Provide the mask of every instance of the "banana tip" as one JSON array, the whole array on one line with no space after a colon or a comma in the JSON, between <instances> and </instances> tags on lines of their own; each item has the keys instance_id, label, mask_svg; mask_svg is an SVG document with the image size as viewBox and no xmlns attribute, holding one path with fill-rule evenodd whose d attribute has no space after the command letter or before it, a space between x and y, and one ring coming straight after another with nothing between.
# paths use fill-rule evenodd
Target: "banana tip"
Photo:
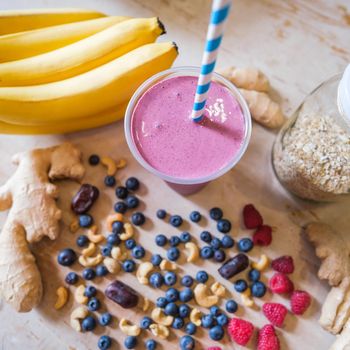
<instances>
[{"instance_id":1,"label":"banana tip","mask_svg":"<svg viewBox=\"0 0 350 350\"><path fill-rule=\"evenodd\" d=\"M164 34L166 34L166 30L164 25L159 18L160 17L157 17L157 21L160 29L161 29L161 35Z\"/></svg>"},{"instance_id":2,"label":"banana tip","mask_svg":"<svg viewBox=\"0 0 350 350\"><path fill-rule=\"evenodd\" d=\"M172 43L177 53L179 53L178 45L173 41Z\"/></svg>"}]
</instances>

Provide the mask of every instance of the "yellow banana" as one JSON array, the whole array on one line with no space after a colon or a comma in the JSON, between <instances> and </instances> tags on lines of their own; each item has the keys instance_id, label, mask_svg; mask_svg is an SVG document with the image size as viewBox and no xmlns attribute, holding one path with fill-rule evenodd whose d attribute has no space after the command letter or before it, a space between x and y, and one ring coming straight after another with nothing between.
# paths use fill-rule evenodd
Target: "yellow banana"
<instances>
[{"instance_id":1,"label":"yellow banana","mask_svg":"<svg viewBox=\"0 0 350 350\"><path fill-rule=\"evenodd\" d=\"M0 36L0 63L17 60L37 55L54 50L85 38L118 23L129 19L129 17L115 16L111 16L71 23L17 33Z\"/></svg>"},{"instance_id":2,"label":"yellow banana","mask_svg":"<svg viewBox=\"0 0 350 350\"><path fill-rule=\"evenodd\" d=\"M67 23L69 23L91 19L105 16L105 14L93 10L74 8L50 8L46 9L15 10L0 11L0 35L20 32L30 30L46 27Z\"/></svg>"},{"instance_id":3,"label":"yellow banana","mask_svg":"<svg viewBox=\"0 0 350 350\"><path fill-rule=\"evenodd\" d=\"M169 41L164 43L155 43L142 46L112 61L83 74L65 80L47 84L25 87L0 87L0 120L13 124L25 124L29 125L56 122L66 122L72 119L97 114L104 110L111 109L128 100L139 85L146 79L158 72L170 67L177 56L177 46Z\"/></svg>"},{"instance_id":4,"label":"yellow banana","mask_svg":"<svg viewBox=\"0 0 350 350\"><path fill-rule=\"evenodd\" d=\"M67 46L39 55L11 62L0 63L0 86L23 86L43 84L69 78L88 71L114 59L138 47L148 43L154 42L158 36L164 32L164 28L161 22L155 17L149 18L130 19L112 26L100 32Z\"/></svg>"}]
</instances>

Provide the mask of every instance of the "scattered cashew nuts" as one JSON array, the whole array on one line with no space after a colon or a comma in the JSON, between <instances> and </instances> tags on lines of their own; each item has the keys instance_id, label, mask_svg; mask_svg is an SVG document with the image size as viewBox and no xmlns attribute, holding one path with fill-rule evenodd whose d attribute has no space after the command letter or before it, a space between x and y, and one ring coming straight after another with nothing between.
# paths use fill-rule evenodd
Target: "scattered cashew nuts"
<instances>
[{"instance_id":1,"label":"scattered cashew nuts","mask_svg":"<svg viewBox=\"0 0 350 350\"><path fill-rule=\"evenodd\" d=\"M150 327L150 329L153 335L162 339L166 339L169 335L169 330L166 326L159 324L151 324Z\"/></svg>"},{"instance_id":2,"label":"scattered cashew nuts","mask_svg":"<svg viewBox=\"0 0 350 350\"><path fill-rule=\"evenodd\" d=\"M70 224L69 227L70 232L73 233L77 232L80 226L79 227L79 222L77 218L74 218Z\"/></svg>"},{"instance_id":3,"label":"scattered cashew nuts","mask_svg":"<svg viewBox=\"0 0 350 350\"><path fill-rule=\"evenodd\" d=\"M94 243L98 243L102 241L104 239L104 235L100 233L97 232L97 227L98 226L94 225L92 227L88 229L87 234L88 239L92 242Z\"/></svg>"},{"instance_id":4,"label":"scattered cashew nuts","mask_svg":"<svg viewBox=\"0 0 350 350\"><path fill-rule=\"evenodd\" d=\"M107 169L107 175L111 176L115 175L115 174L117 170L117 165L115 161L110 157L109 157L106 156L101 158L101 164L103 164Z\"/></svg>"},{"instance_id":5,"label":"scattered cashew nuts","mask_svg":"<svg viewBox=\"0 0 350 350\"><path fill-rule=\"evenodd\" d=\"M185 245L185 247L187 250L188 251L187 262L194 262L198 259L199 255L199 249L197 245L195 243L191 242L187 242Z\"/></svg>"},{"instance_id":6,"label":"scattered cashew nuts","mask_svg":"<svg viewBox=\"0 0 350 350\"><path fill-rule=\"evenodd\" d=\"M173 262L169 261L165 259L163 259L160 264L160 269L162 270L171 271L175 271L177 269L177 265Z\"/></svg>"},{"instance_id":7,"label":"scattered cashew nuts","mask_svg":"<svg viewBox=\"0 0 350 350\"><path fill-rule=\"evenodd\" d=\"M116 214L109 215L106 220L107 228L109 232L112 232L112 228L113 222L118 221L123 221L123 215L120 213L114 213Z\"/></svg>"},{"instance_id":8,"label":"scattered cashew nuts","mask_svg":"<svg viewBox=\"0 0 350 350\"><path fill-rule=\"evenodd\" d=\"M120 266L117 260L114 259L110 257L105 257L103 261L103 263L109 272L115 274L119 272L120 270Z\"/></svg>"},{"instance_id":9,"label":"scattered cashew nuts","mask_svg":"<svg viewBox=\"0 0 350 350\"><path fill-rule=\"evenodd\" d=\"M121 261L126 259L128 255L127 252L123 251L121 247L113 247L111 253L111 255L113 259Z\"/></svg>"},{"instance_id":10,"label":"scattered cashew nuts","mask_svg":"<svg viewBox=\"0 0 350 350\"><path fill-rule=\"evenodd\" d=\"M88 297L84 295L85 291L85 286L83 285L81 285L77 287L74 294L74 297L77 303L78 302L80 304L86 304L88 301Z\"/></svg>"},{"instance_id":11,"label":"scattered cashew nuts","mask_svg":"<svg viewBox=\"0 0 350 350\"><path fill-rule=\"evenodd\" d=\"M84 319L88 314L88 310L85 307L81 306L73 310L70 317L70 324L76 331L80 332L81 330L80 319Z\"/></svg>"},{"instance_id":12,"label":"scattered cashew nuts","mask_svg":"<svg viewBox=\"0 0 350 350\"><path fill-rule=\"evenodd\" d=\"M202 312L196 308L193 308L190 314L190 321L196 325L196 326L200 326L202 321L201 322Z\"/></svg>"},{"instance_id":13,"label":"scattered cashew nuts","mask_svg":"<svg viewBox=\"0 0 350 350\"><path fill-rule=\"evenodd\" d=\"M68 300L68 289L62 286L56 290L57 299L55 304L54 307L57 310L61 309L67 302Z\"/></svg>"},{"instance_id":14,"label":"scattered cashew nuts","mask_svg":"<svg viewBox=\"0 0 350 350\"><path fill-rule=\"evenodd\" d=\"M137 336L140 334L141 330L139 326L129 323L129 321L124 318L122 318L119 323L119 326L122 332L127 335L130 336Z\"/></svg>"},{"instance_id":15,"label":"scattered cashew nuts","mask_svg":"<svg viewBox=\"0 0 350 350\"><path fill-rule=\"evenodd\" d=\"M217 295L208 295L208 286L202 283L198 283L194 289L194 296L196 301L198 305L208 308L218 303L219 299Z\"/></svg>"},{"instance_id":16,"label":"scattered cashew nuts","mask_svg":"<svg viewBox=\"0 0 350 350\"><path fill-rule=\"evenodd\" d=\"M156 323L166 326L170 326L172 323L174 319L173 316L168 315L165 315L162 309L157 307L152 310L151 317Z\"/></svg>"},{"instance_id":17,"label":"scattered cashew nuts","mask_svg":"<svg viewBox=\"0 0 350 350\"><path fill-rule=\"evenodd\" d=\"M150 303L149 299L145 298L143 298L143 302L142 309L143 311L147 311L149 309Z\"/></svg>"},{"instance_id":18,"label":"scattered cashew nuts","mask_svg":"<svg viewBox=\"0 0 350 350\"><path fill-rule=\"evenodd\" d=\"M142 262L139 266L136 273L136 276L139 282L140 283L145 285L149 283L148 276L153 270L154 268L152 263L150 262Z\"/></svg>"},{"instance_id":19,"label":"scattered cashew nuts","mask_svg":"<svg viewBox=\"0 0 350 350\"><path fill-rule=\"evenodd\" d=\"M258 270L258 271L262 271L266 269L269 265L269 259L266 254L262 254L258 262L252 262L251 265L252 268Z\"/></svg>"},{"instance_id":20,"label":"scattered cashew nuts","mask_svg":"<svg viewBox=\"0 0 350 350\"><path fill-rule=\"evenodd\" d=\"M224 297L226 293L226 288L218 282L213 283L210 288L212 292L212 293L219 297Z\"/></svg>"},{"instance_id":21,"label":"scattered cashew nuts","mask_svg":"<svg viewBox=\"0 0 350 350\"><path fill-rule=\"evenodd\" d=\"M98 265L103 260L103 256L100 254L98 254L94 257L85 256L83 255L79 256L79 260L78 258L80 264L85 267L90 267Z\"/></svg>"},{"instance_id":22,"label":"scattered cashew nuts","mask_svg":"<svg viewBox=\"0 0 350 350\"><path fill-rule=\"evenodd\" d=\"M125 159L120 159L116 165L117 167L117 169L121 169L125 167L127 164L127 163Z\"/></svg>"},{"instance_id":23,"label":"scattered cashew nuts","mask_svg":"<svg viewBox=\"0 0 350 350\"><path fill-rule=\"evenodd\" d=\"M251 292L249 288L247 289L241 293L241 298L243 305L247 306L248 307L253 307L254 305L254 301L251 297Z\"/></svg>"},{"instance_id":24,"label":"scattered cashew nuts","mask_svg":"<svg viewBox=\"0 0 350 350\"><path fill-rule=\"evenodd\" d=\"M82 250L82 254L84 257L88 257L92 256L95 252L96 251L96 247L95 243L91 242L90 242L87 248L86 248Z\"/></svg>"},{"instance_id":25,"label":"scattered cashew nuts","mask_svg":"<svg viewBox=\"0 0 350 350\"><path fill-rule=\"evenodd\" d=\"M125 223L124 226L124 228L125 232L120 234L119 236L122 241L124 241L132 237L134 234L133 226L129 223Z\"/></svg>"}]
</instances>

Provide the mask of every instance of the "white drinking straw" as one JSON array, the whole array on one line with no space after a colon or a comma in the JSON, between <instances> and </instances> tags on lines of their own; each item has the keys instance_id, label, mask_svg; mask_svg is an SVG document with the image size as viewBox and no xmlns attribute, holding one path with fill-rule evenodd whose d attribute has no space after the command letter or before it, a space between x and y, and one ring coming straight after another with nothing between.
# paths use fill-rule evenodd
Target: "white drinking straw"
<instances>
[{"instance_id":1,"label":"white drinking straw","mask_svg":"<svg viewBox=\"0 0 350 350\"><path fill-rule=\"evenodd\" d=\"M198 122L202 121L207 97L211 82L212 74L214 70L219 49L222 40L224 28L224 25L228 16L232 0L213 0L212 11L207 33L206 44L202 59L201 72L198 81L194 104L192 114L193 121Z\"/></svg>"}]
</instances>

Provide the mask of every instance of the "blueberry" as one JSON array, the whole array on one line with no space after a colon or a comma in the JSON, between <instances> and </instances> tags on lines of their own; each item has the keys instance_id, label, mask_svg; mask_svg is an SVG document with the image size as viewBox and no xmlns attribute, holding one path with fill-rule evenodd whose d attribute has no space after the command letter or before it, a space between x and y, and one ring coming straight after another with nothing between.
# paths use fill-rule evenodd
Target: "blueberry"
<instances>
[{"instance_id":1,"label":"blueberry","mask_svg":"<svg viewBox=\"0 0 350 350\"><path fill-rule=\"evenodd\" d=\"M170 246L174 247L179 245L181 241L179 237L177 236L171 236L169 240L169 242Z\"/></svg>"},{"instance_id":2,"label":"blueberry","mask_svg":"<svg viewBox=\"0 0 350 350\"><path fill-rule=\"evenodd\" d=\"M111 187L115 186L116 182L116 180L114 176L108 175L104 178L104 183L107 187Z\"/></svg>"},{"instance_id":3,"label":"blueberry","mask_svg":"<svg viewBox=\"0 0 350 350\"><path fill-rule=\"evenodd\" d=\"M191 236L189 232L182 232L180 235L180 240L182 243L186 243L190 241L191 241Z\"/></svg>"},{"instance_id":4,"label":"blueberry","mask_svg":"<svg viewBox=\"0 0 350 350\"><path fill-rule=\"evenodd\" d=\"M100 337L98 341L98 348L101 350L106 350L110 348L112 344L112 340L109 336L105 335L104 335Z\"/></svg>"},{"instance_id":5,"label":"blueberry","mask_svg":"<svg viewBox=\"0 0 350 350\"><path fill-rule=\"evenodd\" d=\"M96 296L97 292L97 290L94 286L90 285L86 286L84 293L85 296L89 298Z\"/></svg>"},{"instance_id":6,"label":"blueberry","mask_svg":"<svg viewBox=\"0 0 350 350\"><path fill-rule=\"evenodd\" d=\"M108 257L112 254L111 253L113 246L109 244L103 246L102 245L100 249L102 256L107 257Z\"/></svg>"},{"instance_id":7,"label":"blueberry","mask_svg":"<svg viewBox=\"0 0 350 350\"><path fill-rule=\"evenodd\" d=\"M135 336L129 336L125 339L124 344L124 346L128 349L134 349L137 345L138 341L137 343L137 337Z\"/></svg>"},{"instance_id":8,"label":"blueberry","mask_svg":"<svg viewBox=\"0 0 350 350\"><path fill-rule=\"evenodd\" d=\"M155 238L156 245L162 247L166 245L168 240L166 236L162 234L158 234Z\"/></svg>"},{"instance_id":9,"label":"blueberry","mask_svg":"<svg viewBox=\"0 0 350 350\"><path fill-rule=\"evenodd\" d=\"M84 247L88 245L89 241L89 239L84 235L80 235L76 240L76 244L80 247Z\"/></svg>"},{"instance_id":10,"label":"blueberry","mask_svg":"<svg viewBox=\"0 0 350 350\"><path fill-rule=\"evenodd\" d=\"M237 292L241 293L245 291L248 287L247 282L245 281L246 280L240 279L235 282L234 283L234 288Z\"/></svg>"},{"instance_id":11,"label":"blueberry","mask_svg":"<svg viewBox=\"0 0 350 350\"><path fill-rule=\"evenodd\" d=\"M114 221L112 224L112 232L115 234L119 234L123 232L124 228L124 226L123 222L119 221Z\"/></svg>"},{"instance_id":12,"label":"blueberry","mask_svg":"<svg viewBox=\"0 0 350 350\"><path fill-rule=\"evenodd\" d=\"M213 315L209 314L202 316L201 323L202 327L207 328L212 328L215 324L215 317Z\"/></svg>"},{"instance_id":13,"label":"blueberry","mask_svg":"<svg viewBox=\"0 0 350 350\"><path fill-rule=\"evenodd\" d=\"M96 274L95 270L91 268L85 268L82 273L82 277L86 280L91 280L95 278Z\"/></svg>"},{"instance_id":14,"label":"blueberry","mask_svg":"<svg viewBox=\"0 0 350 350\"><path fill-rule=\"evenodd\" d=\"M248 276L249 280L255 282L260 280L260 271L259 271L255 269L251 269L248 274Z\"/></svg>"},{"instance_id":15,"label":"blueberry","mask_svg":"<svg viewBox=\"0 0 350 350\"><path fill-rule=\"evenodd\" d=\"M205 283L207 282L209 277L206 271L202 270L200 271L198 271L196 275L196 279L198 283Z\"/></svg>"},{"instance_id":16,"label":"blueberry","mask_svg":"<svg viewBox=\"0 0 350 350\"><path fill-rule=\"evenodd\" d=\"M132 223L136 226L140 226L144 224L145 222L145 218L144 214L141 213L141 212L137 212L133 214L131 218Z\"/></svg>"},{"instance_id":17,"label":"blueberry","mask_svg":"<svg viewBox=\"0 0 350 350\"><path fill-rule=\"evenodd\" d=\"M175 273L171 271L165 274L164 279L165 285L170 286L171 286L175 285L177 281L177 277Z\"/></svg>"},{"instance_id":18,"label":"blueberry","mask_svg":"<svg viewBox=\"0 0 350 350\"><path fill-rule=\"evenodd\" d=\"M145 344L146 346L146 350L155 350L157 346L157 342L155 341L156 340L151 339L147 340Z\"/></svg>"},{"instance_id":19,"label":"blueberry","mask_svg":"<svg viewBox=\"0 0 350 350\"><path fill-rule=\"evenodd\" d=\"M220 311L219 307L214 305L215 306L210 307L210 313L211 315L216 316L218 315Z\"/></svg>"},{"instance_id":20,"label":"blueberry","mask_svg":"<svg viewBox=\"0 0 350 350\"><path fill-rule=\"evenodd\" d=\"M88 302L87 307L88 305L88 310L92 312L99 310L101 306L101 304L99 300L96 298L95 297L91 298Z\"/></svg>"},{"instance_id":21,"label":"blueberry","mask_svg":"<svg viewBox=\"0 0 350 350\"><path fill-rule=\"evenodd\" d=\"M226 259L226 255L224 251L220 249L216 250L215 249L214 256L214 260L217 262L222 262Z\"/></svg>"},{"instance_id":22,"label":"blueberry","mask_svg":"<svg viewBox=\"0 0 350 350\"><path fill-rule=\"evenodd\" d=\"M228 235L224 235L221 241L221 243L223 248L230 248L234 246L234 239Z\"/></svg>"},{"instance_id":23,"label":"blueberry","mask_svg":"<svg viewBox=\"0 0 350 350\"><path fill-rule=\"evenodd\" d=\"M158 211L157 209L156 215L159 219L163 219L165 218L167 214L165 210L163 209L159 209Z\"/></svg>"},{"instance_id":24,"label":"blueberry","mask_svg":"<svg viewBox=\"0 0 350 350\"><path fill-rule=\"evenodd\" d=\"M100 157L98 155L94 154L90 155L88 160L90 165L94 166L98 165L100 161Z\"/></svg>"},{"instance_id":25,"label":"blueberry","mask_svg":"<svg viewBox=\"0 0 350 350\"><path fill-rule=\"evenodd\" d=\"M165 296L168 302L175 302L179 300L179 291L174 288L169 288L166 292Z\"/></svg>"},{"instance_id":26,"label":"blueberry","mask_svg":"<svg viewBox=\"0 0 350 350\"><path fill-rule=\"evenodd\" d=\"M126 203L119 201L115 203L114 207L114 211L118 213L124 214L127 210L127 206Z\"/></svg>"},{"instance_id":27,"label":"blueberry","mask_svg":"<svg viewBox=\"0 0 350 350\"><path fill-rule=\"evenodd\" d=\"M252 240L249 238L244 238L240 240L239 240L237 244L238 248L239 251L244 252L249 252L253 247L254 246Z\"/></svg>"},{"instance_id":28,"label":"blueberry","mask_svg":"<svg viewBox=\"0 0 350 350\"><path fill-rule=\"evenodd\" d=\"M139 200L136 196L132 195L130 195L126 198L125 202L128 208L131 209L137 208L139 205Z\"/></svg>"},{"instance_id":29,"label":"blueberry","mask_svg":"<svg viewBox=\"0 0 350 350\"><path fill-rule=\"evenodd\" d=\"M83 331L92 331L96 326L96 321L92 316L88 316L82 320L81 325Z\"/></svg>"},{"instance_id":30,"label":"blueberry","mask_svg":"<svg viewBox=\"0 0 350 350\"><path fill-rule=\"evenodd\" d=\"M207 243L210 243L212 239L212 234L211 236L210 232L206 231L202 231L200 235L200 239L203 241Z\"/></svg>"},{"instance_id":31,"label":"blueberry","mask_svg":"<svg viewBox=\"0 0 350 350\"><path fill-rule=\"evenodd\" d=\"M127 239L125 242L125 247L129 250L133 249L136 245L136 241L134 239L130 238L131 239Z\"/></svg>"},{"instance_id":32,"label":"blueberry","mask_svg":"<svg viewBox=\"0 0 350 350\"><path fill-rule=\"evenodd\" d=\"M185 303L191 301L193 298L193 292L191 288L186 287L179 293L179 297L180 301Z\"/></svg>"},{"instance_id":33,"label":"blueberry","mask_svg":"<svg viewBox=\"0 0 350 350\"><path fill-rule=\"evenodd\" d=\"M256 297L260 298L264 296L266 292L266 288L265 284L260 281L256 281L258 282L254 282L251 287L251 291L253 296Z\"/></svg>"},{"instance_id":34,"label":"blueberry","mask_svg":"<svg viewBox=\"0 0 350 350\"><path fill-rule=\"evenodd\" d=\"M159 266L162 260L163 260L161 256L158 254L153 254L151 258L151 262L153 266Z\"/></svg>"},{"instance_id":35,"label":"blueberry","mask_svg":"<svg viewBox=\"0 0 350 350\"><path fill-rule=\"evenodd\" d=\"M125 185L128 190L133 191L137 191L139 188L140 184L138 179L134 177L131 177L127 179Z\"/></svg>"},{"instance_id":36,"label":"blueberry","mask_svg":"<svg viewBox=\"0 0 350 350\"><path fill-rule=\"evenodd\" d=\"M91 215L87 214L81 214L83 215L79 215L79 226L83 228L85 228L90 227L93 223L93 219Z\"/></svg>"},{"instance_id":37,"label":"blueberry","mask_svg":"<svg viewBox=\"0 0 350 350\"><path fill-rule=\"evenodd\" d=\"M175 247L171 247L167 252L167 256L168 260L172 261L176 261L179 258L180 254L179 249Z\"/></svg>"},{"instance_id":38,"label":"blueberry","mask_svg":"<svg viewBox=\"0 0 350 350\"><path fill-rule=\"evenodd\" d=\"M184 320L183 319L179 317L175 317L172 324L172 328L176 329L180 329L183 328L184 324Z\"/></svg>"},{"instance_id":39,"label":"blueberry","mask_svg":"<svg viewBox=\"0 0 350 350\"><path fill-rule=\"evenodd\" d=\"M230 313L234 313L236 312L238 308L238 304L233 300L232 299L227 301L225 307L226 307L226 311Z\"/></svg>"},{"instance_id":40,"label":"blueberry","mask_svg":"<svg viewBox=\"0 0 350 350\"><path fill-rule=\"evenodd\" d=\"M229 220L225 219L219 219L217 223L217 228L219 232L224 233L228 233L231 229L231 224Z\"/></svg>"},{"instance_id":41,"label":"blueberry","mask_svg":"<svg viewBox=\"0 0 350 350\"><path fill-rule=\"evenodd\" d=\"M115 190L115 194L119 199L123 199L127 198L128 194L128 192L127 188L122 186L118 186Z\"/></svg>"},{"instance_id":42,"label":"blueberry","mask_svg":"<svg viewBox=\"0 0 350 350\"><path fill-rule=\"evenodd\" d=\"M153 322L153 320L149 317L146 316L142 318L140 322L140 328L145 329L149 329L150 326Z\"/></svg>"},{"instance_id":43,"label":"blueberry","mask_svg":"<svg viewBox=\"0 0 350 350\"><path fill-rule=\"evenodd\" d=\"M112 315L108 312L106 312L102 314L99 318L99 322L101 326L106 326L110 324L112 320Z\"/></svg>"},{"instance_id":44,"label":"blueberry","mask_svg":"<svg viewBox=\"0 0 350 350\"><path fill-rule=\"evenodd\" d=\"M211 247L215 250L219 249L221 246L221 240L215 237L214 237L210 243Z\"/></svg>"},{"instance_id":45,"label":"blueberry","mask_svg":"<svg viewBox=\"0 0 350 350\"><path fill-rule=\"evenodd\" d=\"M179 315L181 318L185 318L189 316L191 311L190 307L186 304L181 304L179 307Z\"/></svg>"},{"instance_id":46,"label":"blueberry","mask_svg":"<svg viewBox=\"0 0 350 350\"><path fill-rule=\"evenodd\" d=\"M74 272L70 272L66 275L65 280L65 282L70 285L73 285L77 283L78 279L78 275Z\"/></svg>"},{"instance_id":47,"label":"blueberry","mask_svg":"<svg viewBox=\"0 0 350 350\"><path fill-rule=\"evenodd\" d=\"M210 218L217 221L218 220L219 220L223 217L223 213L222 209L218 208L219 207L215 207L211 209L210 208L209 214Z\"/></svg>"},{"instance_id":48,"label":"blueberry","mask_svg":"<svg viewBox=\"0 0 350 350\"><path fill-rule=\"evenodd\" d=\"M165 306L166 306L168 302L166 298L164 297L158 297L156 301L156 306L161 308L165 308Z\"/></svg>"},{"instance_id":49,"label":"blueberry","mask_svg":"<svg viewBox=\"0 0 350 350\"><path fill-rule=\"evenodd\" d=\"M201 248L200 252L200 256L204 259L208 259L212 258L214 254L214 249L213 251L212 247L208 246L203 246L205 247Z\"/></svg>"},{"instance_id":50,"label":"blueberry","mask_svg":"<svg viewBox=\"0 0 350 350\"><path fill-rule=\"evenodd\" d=\"M142 246L139 245L135 246L132 250L132 256L136 259L142 259L145 255L145 250Z\"/></svg>"},{"instance_id":51,"label":"blueberry","mask_svg":"<svg viewBox=\"0 0 350 350\"><path fill-rule=\"evenodd\" d=\"M136 266L135 262L131 259L128 259L123 262L122 267L125 272L132 272L134 271Z\"/></svg>"},{"instance_id":52,"label":"blueberry","mask_svg":"<svg viewBox=\"0 0 350 350\"><path fill-rule=\"evenodd\" d=\"M190 219L191 221L196 223L200 221L201 219L201 214L197 211L192 211L190 214Z\"/></svg>"},{"instance_id":53,"label":"blueberry","mask_svg":"<svg viewBox=\"0 0 350 350\"><path fill-rule=\"evenodd\" d=\"M193 285L193 281L194 282L192 277L188 275L184 275L186 276L183 276L181 280L181 284L186 287L191 287Z\"/></svg>"},{"instance_id":54,"label":"blueberry","mask_svg":"<svg viewBox=\"0 0 350 350\"><path fill-rule=\"evenodd\" d=\"M227 325L229 320L228 321L228 317L224 314L219 314L216 318L218 325L223 326L223 327Z\"/></svg>"},{"instance_id":55,"label":"blueberry","mask_svg":"<svg viewBox=\"0 0 350 350\"><path fill-rule=\"evenodd\" d=\"M195 341L192 337L187 335L180 338L180 346L181 350L193 350L195 347Z\"/></svg>"},{"instance_id":56,"label":"blueberry","mask_svg":"<svg viewBox=\"0 0 350 350\"><path fill-rule=\"evenodd\" d=\"M185 328L185 332L190 335L194 335L196 333L197 327L194 323L191 322L187 324Z\"/></svg>"},{"instance_id":57,"label":"blueberry","mask_svg":"<svg viewBox=\"0 0 350 350\"><path fill-rule=\"evenodd\" d=\"M77 257L77 256L74 250L69 248L67 248L60 251L57 258L58 263L63 266L70 266L76 261Z\"/></svg>"},{"instance_id":58,"label":"blueberry","mask_svg":"<svg viewBox=\"0 0 350 350\"><path fill-rule=\"evenodd\" d=\"M155 272L151 274L149 280L150 284L155 288L159 288L163 285L164 281L164 279L162 275L158 272Z\"/></svg>"},{"instance_id":59,"label":"blueberry","mask_svg":"<svg viewBox=\"0 0 350 350\"><path fill-rule=\"evenodd\" d=\"M98 265L96 268L96 275L100 277L105 276L107 275L109 271L108 270L106 267L107 266L102 265Z\"/></svg>"},{"instance_id":60,"label":"blueberry","mask_svg":"<svg viewBox=\"0 0 350 350\"><path fill-rule=\"evenodd\" d=\"M107 236L107 244L112 245L119 245L121 241L119 235L116 233L112 233Z\"/></svg>"},{"instance_id":61,"label":"blueberry","mask_svg":"<svg viewBox=\"0 0 350 350\"><path fill-rule=\"evenodd\" d=\"M217 341L221 340L224 336L224 330L222 326L218 325L216 326L215 326L209 330L209 336L212 340Z\"/></svg>"},{"instance_id":62,"label":"blueberry","mask_svg":"<svg viewBox=\"0 0 350 350\"><path fill-rule=\"evenodd\" d=\"M183 218L182 220L181 216L177 215L173 215L171 216L170 217L169 222L172 226L177 227L181 226L183 222Z\"/></svg>"},{"instance_id":63,"label":"blueberry","mask_svg":"<svg viewBox=\"0 0 350 350\"><path fill-rule=\"evenodd\" d=\"M166 315L175 316L177 316L179 313L179 307L173 302L169 302L165 307L164 311Z\"/></svg>"}]
</instances>

